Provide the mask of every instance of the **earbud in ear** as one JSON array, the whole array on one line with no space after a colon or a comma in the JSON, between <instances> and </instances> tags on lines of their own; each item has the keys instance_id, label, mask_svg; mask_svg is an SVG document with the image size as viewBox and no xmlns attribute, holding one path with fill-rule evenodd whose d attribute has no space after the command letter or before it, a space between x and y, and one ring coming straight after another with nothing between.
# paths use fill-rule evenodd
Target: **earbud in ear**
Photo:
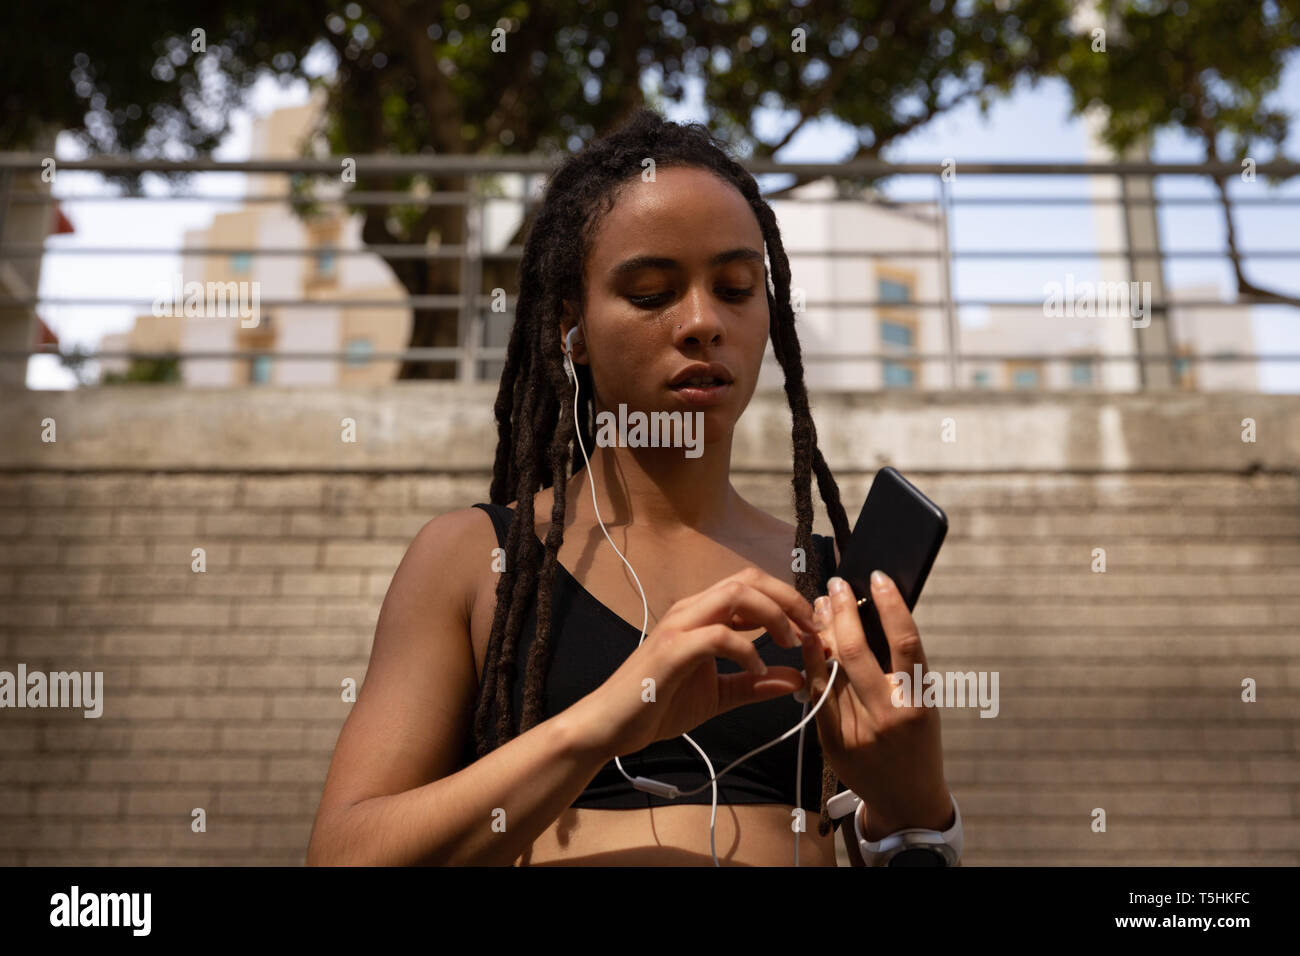
<instances>
[{"instance_id":1,"label":"earbud in ear","mask_svg":"<svg viewBox=\"0 0 1300 956\"><path fill-rule=\"evenodd\" d=\"M576 371L573 366L572 355L573 340L578 331L576 324L566 335L564 355L563 361L566 373L569 379L576 383Z\"/></svg>"}]
</instances>

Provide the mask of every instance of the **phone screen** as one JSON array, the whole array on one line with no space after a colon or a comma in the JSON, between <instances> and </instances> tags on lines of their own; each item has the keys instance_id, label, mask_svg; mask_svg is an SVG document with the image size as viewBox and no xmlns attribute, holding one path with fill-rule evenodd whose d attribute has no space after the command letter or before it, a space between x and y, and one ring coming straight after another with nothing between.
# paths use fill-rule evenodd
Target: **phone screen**
<instances>
[{"instance_id":1,"label":"phone screen","mask_svg":"<svg viewBox=\"0 0 1300 956\"><path fill-rule=\"evenodd\" d=\"M946 534L948 523L946 514L892 467L884 467L875 477L836 573L848 582L857 598L868 597L859 610L868 643L885 673L891 673L889 645L874 604L870 599L870 573L878 568L892 578L910 610L914 609L922 588Z\"/></svg>"}]
</instances>

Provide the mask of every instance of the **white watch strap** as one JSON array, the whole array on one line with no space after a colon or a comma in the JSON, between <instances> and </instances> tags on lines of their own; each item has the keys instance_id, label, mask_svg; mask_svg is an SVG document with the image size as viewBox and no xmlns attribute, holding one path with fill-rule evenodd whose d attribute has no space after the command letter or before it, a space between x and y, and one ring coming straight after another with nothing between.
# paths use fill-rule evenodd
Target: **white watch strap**
<instances>
[{"instance_id":1,"label":"white watch strap","mask_svg":"<svg viewBox=\"0 0 1300 956\"><path fill-rule=\"evenodd\" d=\"M850 790L844 790L834 796L827 801L827 811L832 820L837 820L857 810L858 805L862 802L860 797L854 792Z\"/></svg>"},{"instance_id":2,"label":"white watch strap","mask_svg":"<svg viewBox=\"0 0 1300 956\"><path fill-rule=\"evenodd\" d=\"M955 818L953 825L943 832L922 828L907 828L885 836L875 842L868 841L862 833L861 802L859 797L853 807L854 815L854 830L864 862L868 865L881 865L898 852L912 846L927 846L948 848L944 855L951 866L960 860L963 846L963 835L960 811L954 796L950 793ZM846 800L841 806L848 805Z\"/></svg>"}]
</instances>

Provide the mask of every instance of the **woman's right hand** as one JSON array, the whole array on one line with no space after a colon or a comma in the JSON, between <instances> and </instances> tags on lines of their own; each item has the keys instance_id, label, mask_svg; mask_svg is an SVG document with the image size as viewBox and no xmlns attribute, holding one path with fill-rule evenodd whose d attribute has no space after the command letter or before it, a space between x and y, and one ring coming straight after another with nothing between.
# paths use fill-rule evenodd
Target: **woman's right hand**
<instances>
[{"instance_id":1,"label":"woman's right hand","mask_svg":"<svg viewBox=\"0 0 1300 956\"><path fill-rule=\"evenodd\" d=\"M727 710L794 692L805 685L799 669L781 666L766 667L753 643L761 632L748 636L743 632L764 628L781 647L800 647L803 640L819 641L810 603L789 584L751 566L698 593L676 602L624 663L589 697L593 733L604 741L611 755L629 755L659 740L675 738ZM746 669L734 674L718 674L715 658L726 658Z\"/></svg>"}]
</instances>

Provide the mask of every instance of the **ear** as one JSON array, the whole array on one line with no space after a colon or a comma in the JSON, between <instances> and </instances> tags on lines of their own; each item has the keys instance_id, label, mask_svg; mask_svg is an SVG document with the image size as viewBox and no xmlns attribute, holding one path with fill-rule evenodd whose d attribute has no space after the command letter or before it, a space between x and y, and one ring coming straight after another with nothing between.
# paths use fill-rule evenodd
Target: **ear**
<instances>
[{"instance_id":1,"label":"ear","mask_svg":"<svg viewBox=\"0 0 1300 956\"><path fill-rule=\"evenodd\" d=\"M580 364L586 364L587 359L583 341L584 334L571 303L566 300L563 304L563 311L560 323L559 335L561 355L565 353L565 340L577 322L579 330L573 337L572 346L572 359L575 365Z\"/></svg>"}]
</instances>

